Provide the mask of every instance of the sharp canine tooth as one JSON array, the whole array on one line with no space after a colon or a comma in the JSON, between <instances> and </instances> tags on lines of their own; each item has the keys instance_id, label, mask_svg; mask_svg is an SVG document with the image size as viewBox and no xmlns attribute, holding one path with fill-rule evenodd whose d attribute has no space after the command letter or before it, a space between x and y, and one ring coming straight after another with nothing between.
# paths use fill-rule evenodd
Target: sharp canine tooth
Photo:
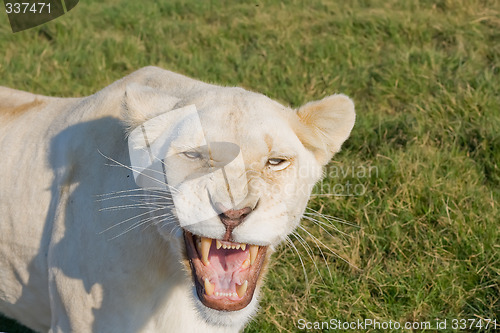
<instances>
[{"instance_id":1,"label":"sharp canine tooth","mask_svg":"<svg viewBox=\"0 0 500 333\"><path fill-rule=\"evenodd\" d=\"M216 240L216 248L219 249L221 248L222 244L219 240Z\"/></svg>"},{"instance_id":2,"label":"sharp canine tooth","mask_svg":"<svg viewBox=\"0 0 500 333\"><path fill-rule=\"evenodd\" d=\"M250 264L251 266L254 262L256 258L259 248L259 246L257 245L251 245L249 246L250 258Z\"/></svg>"},{"instance_id":3,"label":"sharp canine tooth","mask_svg":"<svg viewBox=\"0 0 500 333\"><path fill-rule=\"evenodd\" d=\"M209 263L208 257L210 248L212 241L212 239L210 238L202 237L201 240L201 256L202 262L206 265L210 264Z\"/></svg>"},{"instance_id":4,"label":"sharp canine tooth","mask_svg":"<svg viewBox=\"0 0 500 333\"><path fill-rule=\"evenodd\" d=\"M248 282L246 279L245 281L242 285L238 286L237 284L236 289L237 294L240 298L244 296L246 292L248 286Z\"/></svg>"},{"instance_id":5,"label":"sharp canine tooth","mask_svg":"<svg viewBox=\"0 0 500 333\"><path fill-rule=\"evenodd\" d=\"M210 283L208 279L209 278L205 278L204 283L205 292L208 296L212 296L214 292L215 286L215 284Z\"/></svg>"},{"instance_id":6,"label":"sharp canine tooth","mask_svg":"<svg viewBox=\"0 0 500 333\"><path fill-rule=\"evenodd\" d=\"M241 244L241 248L244 252L246 248L246 244Z\"/></svg>"}]
</instances>

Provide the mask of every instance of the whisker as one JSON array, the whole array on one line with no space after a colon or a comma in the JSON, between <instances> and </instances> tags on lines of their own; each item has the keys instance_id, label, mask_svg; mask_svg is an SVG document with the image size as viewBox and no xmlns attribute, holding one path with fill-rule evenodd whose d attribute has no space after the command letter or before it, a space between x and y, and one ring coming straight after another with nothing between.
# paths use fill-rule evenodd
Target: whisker
<instances>
[{"instance_id":1,"label":"whisker","mask_svg":"<svg viewBox=\"0 0 500 333\"><path fill-rule=\"evenodd\" d=\"M299 260L301 263L305 279L306 283L309 289L309 281L305 267L304 263L300 254L298 250L291 239L290 240L289 236L286 236L285 239L286 240L285 244L297 253Z\"/></svg>"},{"instance_id":2,"label":"whisker","mask_svg":"<svg viewBox=\"0 0 500 333\"><path fill-rule=\"evenodd\" d=\"M349 225L354 227L361 228L361 226L354 224L346 220L339 218L323 214L309 207L307 207L305 208L311 211L318 216L319 216L325 219L330 222L334 221L337 222Z\"/></svg>"},{"instance_id":3,"label":"whisker","mask_svg":"<svg viewBox=\"0 0 500 333\"><path fill-rule=\"evenodd\" d=\"M351 266L359 270L360 269L356 266L352 264L347 260L339 255L334 251L331 249L320 240L316 237L311 234L307 231L310 235L314 238L323 246L327 249L335 256ZM301 228L303 227L301 226L300 226Z\"/></svg>"},{"instance_id":4,"label":"whisker","mask_svg":"<svg viewBox=\"0 0 500 333\"><path fill-rule=\"evenodd\" d=\"M161 208L158 208L154 210L149 210L146 212L139 214L117 223L99 232L99 234L102 234L118 226L128 222L132 220L136 219L148 214L153 213L159 210L161 210Z\"/></svg>"},{"instance_id":5,"label":"whisker","mask_svg":"<svg viewBox=\"0 0 500 333\"><path fill-rule=\"evenodd\" d=\"M333 225L332 224L328 224L319 220L313 218L309 216L304 215L303 218L314 223L320 227L323 230L333 237L334 236L330 234L329 231L324 228L323 225L332 229L344 236L352 237L352 236L344 232L343 232Z\"/></svg>"},{"instance_id":6,"label":"whisker","mask_svg":"<svg viewBox=\"0 0 500 333\"><path fill-rule=\"evenodd\" d=\"M168 219L164 217L173 216L170 212L169 212L158 216L156 216L157 221L153 221L153 222L144 227L142 231L146 230L146 229L152 225L158 226L157 225L161 222L165 223L161 226L163 227L174 223L176 224L176 221L172 220L168 220Z\"/></svg>"},{"instance_id":7,"label":"whisker","mask_svg":"<svg viewBox=\"0 0 500 333\"><path fill-rule=\"evenodd\" d=\"M182 230L182 228L178 225L177 220L176 220L174 215L172 213L172 219L163 219L160 221L153 223L156 225L160 224L158 223L163 223L157 228L161 229L167 226L172 225L174 226L170 229L169 235L170 233L171 237L173 234L179 230Z\"/></svg>"},{"instance_id":8,"label":"whisker","mask_svg":"<svg viewBox=\"0 0 500 333\"><path fill-rule=\"evenodd\" d=\"M105 158L117 164L118 165L123 167L134 172L134 171L137 172L138 171L133 169L135 168L133 166L131 167L123 164L105 155L99 150L97 151ZM146 174L144 174L144 176L154 181L155 182L167 187L168 188L173 192L178 191L178 190L168 184L150 176ZM163 175L164 173L155 170L151 170Z\"/></svg>"},{"instance_id":9,"label":"whisker","mask_svg":"<svg viewBox=\"0 0 500 333\"><path fill-rule=\"evenodd\" d=\"M299 228L303 230L305 232L312 238L322 257L326 265L330 278L331 279L333 279L332 276L330 268L325 256L321 248L318 244L318 240L321 243L318 238L317 238L301 225L299 225ZM321 277L321 274L320 275Z\"/></svg>"},{"instance_id":10,"label":"whisker","mask_svg":"<svg viewBox=\"0 0 500 333\"><path fill-rule=\"evenodd\" d=\"M124 205L112 206L99 209L98 211L102 212L109 211L113 211L129 209L149 209L152 207L151 206L144 204L141 203L137 204Z\"/></svg>"},{"instance_id":11,"label":"whisker","mask_svg":"<svg viewBox=\"0 0 500 333\"><path fill-rule=\"evenodd\" d=\"M129 197L130 204L126 204L106 207L100 209L99 211L117 210L122 209L128 209L136 207L138 208L153 207L163 207L165 208L172 207L173 200L166 198L160 197L163 201L150 201L151 197L143 198L135 198ZM110 199L117 198L113 197Z\"/></svg>"},{"instance_id":12,"label":"whisker","mask_svg":"<svg viewBox=\"0 0 500 333\"><path fill-rule=\"evenodd\" d=\"M317 272L323 282L324 285L325 283L325 282L320 272L315 259L313 255L313 250L301 235L295 231L292 233L303 247L306 251L314 265Z\"/></svg>"},{"instance_id":13,"label":"whisker","mask_svg":"<svg viewBox=\"0 0 500 333\"><path fill-rule=\"evenodd\" d=\"M167 214L164 214L157 216L150 217L139 221L135 223L124 231L108 240L109 241L113 240L135 229L140 226L150 222L156 219L164 217L169 215L169 213L165 213Z\"/></svg>"},{"instance_id":14,"label":"whisker","mask_svg":"<svg viewBox=\"0 0 500 333\"><path fill-rule=\"evenodd\" d=\"M164 190L151 189L139 188L136 188L132 189L116 191L102 194L95 194L95 196L99 197L103 197L112 195L121 194L139 191L141 192L145 192L145 194L150 192L151 193L155 193L157 194L168 193Z\"/></svg>"},{"instance_id":15,"label":"whisker","mask_svg":"<svg viewBox=\"0 0 500 333\"><path fill-rule=\"evenodd\" d=\"M165 199L172 200L172 198L170 195L162 196L157 194L153 195L144 193L138 193L136 194L118 194L113 196L109 196L101 199L98 199L95 201L100 202L114 199L127 198L146 198L146 199L150 198Z\"/></svg>"}]
</instances>

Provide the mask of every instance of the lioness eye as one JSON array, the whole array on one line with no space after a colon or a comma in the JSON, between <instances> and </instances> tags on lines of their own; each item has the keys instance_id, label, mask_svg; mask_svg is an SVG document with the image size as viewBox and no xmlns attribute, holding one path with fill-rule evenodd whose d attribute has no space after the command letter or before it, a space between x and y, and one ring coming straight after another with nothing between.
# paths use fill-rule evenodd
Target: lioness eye
<instances>
[{"instance_id":1,"label":"lioness eye","mask_svg":"<svg viewBox=\"0 0 500 333\"><path fill-rule=\"evenodd\" d=\"M197 159L201 158L201 153L194 151L187 151L182 153L183 155L190 159Z\"/></svg>"},{"instance_id":2,"label":"lioness eye","mask_svg":"<svg viewBox=\"0 0 500 333\"><path fill-rule=\"evenodd\" d=\"M272 158L268 160L268 166L272 169L277 171L282 170L289 166L291 162L285 159L277 158Z\"/></svg>"}]
</instances>

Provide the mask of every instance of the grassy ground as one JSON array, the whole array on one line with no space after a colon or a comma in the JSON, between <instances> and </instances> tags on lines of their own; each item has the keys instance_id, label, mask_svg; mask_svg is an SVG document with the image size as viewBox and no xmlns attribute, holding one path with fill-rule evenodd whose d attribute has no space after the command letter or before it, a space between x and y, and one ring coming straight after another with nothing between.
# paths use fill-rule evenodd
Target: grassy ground
<instances>
[{"instance_id":1,"label":"grassy ground","mask_svg":"<svg viewBox=\"0 0 500 333\"><path fill-rule=\"evenodd\" d=\"M249 88L293 106L337 92L348 94L356 101L358 117L352 136L328 168L329 177L317 187L310 208L343 219L359 227L333 222L338 231L327 228L335 237L308 220L294 242L300 256L288 245L277 253L267 281L260 314L247 328L246 332L299 331L299 320L315 321L371 319L381 321L435 322L435 318L448 319L448 332L453 319L496 319L500 325L500 255L499 227L500 169L500 4L496 1L396 0L318 1L168 1L158 2L85 0L66 15L41 27L15 34L11 33L4 14L0 27L0 84L39 93L63 96L80 96L92 93L144 65L158 65L202 80ZM0 318L0 331L27 332L5 319ZM322 241L317 248L314 237Z\"/></svg>"}]
</instances>

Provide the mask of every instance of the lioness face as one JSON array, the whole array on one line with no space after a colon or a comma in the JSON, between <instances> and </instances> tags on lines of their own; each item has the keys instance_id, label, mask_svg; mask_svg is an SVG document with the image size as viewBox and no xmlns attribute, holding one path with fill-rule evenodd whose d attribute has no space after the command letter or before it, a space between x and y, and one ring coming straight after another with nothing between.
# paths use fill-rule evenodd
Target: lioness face
<instances>
[{"instance_id":1,"label":"lioness face","mask_svg":"<svg viewBox=\"0 0 500 333\"><path fill-rule=\"evenodd\" d=\"M347 97L338 95L305 106L298 111L287 108L264 96L236 88L216 88L183 100L177 100L172 110L146 120L131 133L132 149L147 151L154 166L141 173L154 182L150 186L155 188L162 183L170 194L169 208L174 217L166 223L158 223L159 232L179 249L183 257L187 270L191 272L196 293L195 300L201 310L211 312L207 317L223 316L229 311L249 314L255 310L257 293L270 254L279 243L298 226L313 186L321 177L323 166L348 136L354 121L353 105ZM133 110L139 98L131 90L127 95L129 108ZM151 109L159 109L152 100ZM164 200L162 195L160 199L152 196L151 200ZM160 147L154 152L151 147Z\"/></svg>"}]
</instances>

